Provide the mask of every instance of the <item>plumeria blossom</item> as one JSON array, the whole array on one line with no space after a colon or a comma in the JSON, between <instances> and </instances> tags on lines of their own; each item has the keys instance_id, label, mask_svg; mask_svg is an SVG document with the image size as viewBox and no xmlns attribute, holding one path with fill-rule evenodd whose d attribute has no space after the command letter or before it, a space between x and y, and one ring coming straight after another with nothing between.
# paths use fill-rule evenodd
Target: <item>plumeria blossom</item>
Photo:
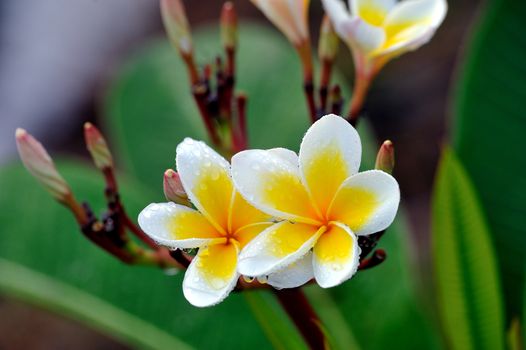
<instances>
[{"instance_id":1,"label":"plumeria blossom","mask_svg":"<svg viewBox=\"0 0 526 350\"><path fill-rule=\"evenodd\" d=\"M251 0L252 3L261 10L264 14L279 30L283 32L288 39L293 45L297 46L301 45L309 40L309 34L307 20L309 0Z\"/></svg>"},{"instance_id":2,"label":"plumeria blossom","mask_svg":"<svg viewBox=\"0 0 526 350\"><path fill-rule=\"evenodd\" d=\"M336 31L352 50L357 68L363 74L373 74L389 60L404 53L418 48L429 41L442 22L447 12L447 2L443 0L404 0L397 2L397 0L349 0L350 13L346 8L342 0L322 0L324 7L334 26Z\"/></svg>"},{"instance_id":3,"label":"plumeria blossom","mask_svg":"<svg viewBox=\"0 0 526 350\"><path fill-rule=\"evenodd\" d=\"M237 270L239 251L258 234L272 224L267 215L248 204L234 188L230 173L230 164L222 157L202 142L186 138L177 148L176 163L179 176L184 190L197 210L172 202L151 204L139 214L139 224L144 231L158 243L172 249L200 248L186 271L183 283L183 293L187 300L195 306L202 307L214 305L226 298L237 282L240 275Z\"/></svg>"},{"instance_id":4,"label":"plumeria blossom","mask_svg":"<svg viewBox=\"0 0 526 350\"><path fill-rule=\"evenodd\" d=\"M327 115L318 120L307 132L302 141L299 156L291 151L281 151L249 150L238 153L232 159L232 173L236 188L252 205L273 217L284 220L269 227L244 247L239 256L239 273L250 276L268 275L287 267L294 272L295 278L310 279L314 277L320 286L326 288L338 285L351 277L358 269L360 250L356 236L370 234L386 229L393 221L399 205L400 194L397 182L392 176L382 171L375 170L358 173L361 157L361 141L355 129L341 117L334 115Z\"/></svg>"}]
</instances>

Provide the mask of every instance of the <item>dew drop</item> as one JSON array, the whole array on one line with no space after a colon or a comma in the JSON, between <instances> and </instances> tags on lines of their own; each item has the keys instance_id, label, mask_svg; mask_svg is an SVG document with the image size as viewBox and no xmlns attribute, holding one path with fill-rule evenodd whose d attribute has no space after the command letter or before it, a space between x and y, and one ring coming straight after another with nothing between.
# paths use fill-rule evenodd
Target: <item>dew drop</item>
<instances>
[{"instance_id":1,"label":"dew drop","mask_svg":"<svg viewBox=\"0 0 526 350\"><path fill-rule=\"evenodd\" d=\"M255 278L254 277L244 276L243 275L243 280L248 283L252 283L253 282Z\"/></svg>"},{"instance_id":2,"label":"dew drop","mask_svg":"<svg viewBox=\"0 0 526 350\"><path fill-rule=\"evenodd\" d=\"M333 263L332 265L332 269L336 271L341 271L343 269L343 265L338 263Z\"/></svg>"},{"instance_id":3,"label":"dew drop","mask_svg":"<svg viewBox=\"0 0 526 350\"><path fill-rule=\"evenodd\" d=\"M266 284L268 281L268 276L258 276L257 279L258 282L262 284Z\"/></svg>"},{"instance_id":4,"label":"dew drop","mask_svg":"<svg viewBox=\"0 0 526 350\"><path fill-rule=\"evenodd\" d=\"M225 287L225 282L223 279L219 278L211 278L209 282L212 288L216 289L217 290L221 289Z\"/></svg>"}]
</instances>

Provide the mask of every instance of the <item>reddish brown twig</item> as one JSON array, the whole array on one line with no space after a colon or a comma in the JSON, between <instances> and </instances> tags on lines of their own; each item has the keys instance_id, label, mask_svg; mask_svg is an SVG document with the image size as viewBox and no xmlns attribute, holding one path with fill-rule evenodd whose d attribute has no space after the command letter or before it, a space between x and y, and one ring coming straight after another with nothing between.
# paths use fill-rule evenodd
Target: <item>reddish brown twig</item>
<instances>
[{"instance_id":1,"label":"reddish brown twig","mask_svg":"<svg viewBox=\"0 0 526 350\"><path fill-rule=\"evenodd\" d=\"M311 349L326 349L328 345L323 331L321 327L321 322L308 300L300 288L294 289L287 289L276 291L275 289L275 294L282 306L296 326Z\"/></svg>"}]
</instances>

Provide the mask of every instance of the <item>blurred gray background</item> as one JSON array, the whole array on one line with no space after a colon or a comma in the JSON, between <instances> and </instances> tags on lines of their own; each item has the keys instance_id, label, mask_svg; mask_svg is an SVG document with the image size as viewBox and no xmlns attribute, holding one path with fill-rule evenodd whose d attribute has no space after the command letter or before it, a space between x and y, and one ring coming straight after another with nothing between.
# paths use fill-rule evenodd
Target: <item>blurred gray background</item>
<instances>
[{"instance_id":1,"label":"blurred gray background","mask_svg":"<svg viewBox=\"0 0 526 350\"><path fill-rule=\"evenodd\" d=\"M51 151L75 152L82 147L82 125L85 121L103 118L99 113L102 97L113 72L131 54L151 38L163 35L157 0L0 0L0 165L16 159L14 137L16 127L24 127L46 144ZM462 51L464 39L477 12L478 2L474 0L458 0L451 4L448 17L431 43L419 50L389 64L380 75L373 87L366 106L367 115L372 122L380 139L390 138L395 142L397 153L397 165L395 174L401 183L405 204L408 208L421 260L425 266L427 259L429 196L439 151L447 129L448 92L453 80L456 63ZM20 303L0 297L0 349L87 349L126 348L104 336L73 322ZM185 1L191 22L195 26L205 22L217 21L222 1L200 0L198 6L192 6L192 1ZM258 20L270 25L248 0L235 1L241 18ZM313 0L311 8L311 26L315 39L322 14L320 2ZM347 50L342 46L338 65L351 78L352 68Z\"/></svg>"}]
</instances>

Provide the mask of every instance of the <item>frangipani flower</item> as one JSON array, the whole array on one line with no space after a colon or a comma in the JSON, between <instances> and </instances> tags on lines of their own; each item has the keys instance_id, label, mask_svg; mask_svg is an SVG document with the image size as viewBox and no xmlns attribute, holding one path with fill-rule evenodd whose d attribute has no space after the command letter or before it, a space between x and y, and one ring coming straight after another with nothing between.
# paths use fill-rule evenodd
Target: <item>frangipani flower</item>
<instances>
[{"instance_id":1,"label":"frangipani flower","mask_svg":"<svg viewBox=\"0 0 526 350\"><path fill-rule=\"evenodd\" d=\"M340 0L322 0L325 9L341 39L352 49L358 70L369 70L364 74L372 74L390 59L417 48L428 42L442 22L447 12L447 2L443 0L403 0L399 2L395 0L349 0L350 12L346 9L344 3Z\"/></svg>"},{"instance_id":2,"label":"frangipani flower","mask_svg":"<svg viewBox=\"0 0 526 350\"><path fill-rule=\"evenodd\" d=\"M192 261L186 272L183 283L183 292L187 300L195 306L202 307L214 305L222 301L235 286L240 275L237 270L239 252L249 241L272 223L268 221L269 217L247 203L234 188L230 173L230 164L222 157L203 143L187 138L177 148L176 163L179 176L185 191L197 210L174 203L154 203L145 208L139 215L139 225L155 241L171 249L199 248L197 255Z\"/></svg>"},{"instance_id":3,"label":"frangipani flower","mask_svg":"<svg viewBox=\"0 0 526 350\"><path fill-rule=\"evenodd\" d=\"M294 46L299 46L309 41L309 34L307 20L309 0L251 0L252 3L261 10L264 14L279 30L283 32L288 39Z\"/></svg>"},{"instance_id":4,"label":"frangipani flower","mask_svg":"<svg viewBox=\"0 0 526 350\"><path fill-rule=\"evenodd\" d=\"M315 277L318 284L325 288L335 286L350 278L358 269L360 250L356 236L371 234L385 229L394 221L400 198L399 188L395 179L384 171L375 170L358 173L361 157L361 143L357 131L340 116L328 115L317 121L307 132L302 142L299 157L293 151L283 151L247 150L239 153L232 158L233 179L237 189L249 202L262 211L277 218L285 220L268 228L245 246L239 257L239 272L245 275L256 276L271 274L293 264L301 266L304 279Z\"/></svg>"}]
</instances>

